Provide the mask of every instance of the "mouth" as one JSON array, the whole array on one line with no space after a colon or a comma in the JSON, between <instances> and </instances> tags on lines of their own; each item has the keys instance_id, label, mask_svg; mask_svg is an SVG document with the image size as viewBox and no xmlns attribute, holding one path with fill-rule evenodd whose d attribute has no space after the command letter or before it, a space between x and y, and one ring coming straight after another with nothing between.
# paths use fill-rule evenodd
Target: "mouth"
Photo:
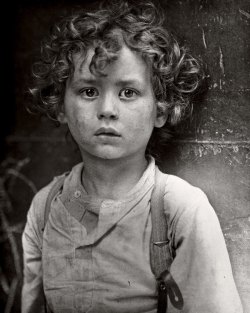
<instances>
[{"instance_id":1,"label":"mouth","mask_svg":"<svg viewBox=\"0 0 250 313\"><path fill-rule=\"evenodd\" d=\"M100 136L115 137L121 137L121 136L115 129L111 128L107 128L101 127L103 128L98 129L95 134L95 136Z\"/></svg>"}]
</instances>

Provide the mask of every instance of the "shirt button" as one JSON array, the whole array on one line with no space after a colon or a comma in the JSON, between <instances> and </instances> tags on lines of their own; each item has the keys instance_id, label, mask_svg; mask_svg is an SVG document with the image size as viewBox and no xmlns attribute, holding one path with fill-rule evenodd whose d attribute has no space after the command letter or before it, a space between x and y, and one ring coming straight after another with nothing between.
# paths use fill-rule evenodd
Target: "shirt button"
<instances>
[{"instance_id":1,"label":"shirt button","mask_svg":"<svg viewBox=\"0 0 250 313\"><path fill-rule=\"evenodd\" d=\"M81 196L81 192L78 190L77 189L74 193L74 197L77 198L79 198Z\"/></svg>"}]
</instances>

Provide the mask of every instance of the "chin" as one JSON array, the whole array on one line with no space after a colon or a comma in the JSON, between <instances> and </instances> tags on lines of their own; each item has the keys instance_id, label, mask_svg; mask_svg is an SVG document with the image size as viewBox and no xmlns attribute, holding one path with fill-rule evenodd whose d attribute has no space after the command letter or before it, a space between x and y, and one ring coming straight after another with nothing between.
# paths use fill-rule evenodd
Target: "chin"
<instances>
[{"instance_id":1,"label":"chin","mask_svg":"<svg viewBox=\"0 0 250 313\"><path fill-rule=\"evenodd\" d=\"M122 151L118 151L115 149L111 149L107 147L107 149L101 149L97 151L93 151L95 152L91 155L93 155L98 158L100 159L109 160L114 160L119 159L125 156L123 152Z\"/></svg>"},{"instance_id":2,"label":"chin","mask_svg":"<svg viewBox=\"0 0 250 313\"><path fill-rule=\"evenodd\" d=\"M107 153L103 154L100 154L96 156L98 157L105 160L114 160L119 159L123 157L123 155L116 154L112 153Z\"/></svg>"}]
</instances>

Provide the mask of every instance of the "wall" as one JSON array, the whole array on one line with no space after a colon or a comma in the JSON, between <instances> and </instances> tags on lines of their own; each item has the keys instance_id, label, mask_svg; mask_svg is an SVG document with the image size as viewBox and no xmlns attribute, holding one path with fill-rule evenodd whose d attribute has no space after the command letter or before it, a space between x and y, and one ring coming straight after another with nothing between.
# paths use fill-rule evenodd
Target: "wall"
<instances>
[{"instance_id":1,"label":"wall","mask_svg":"<svg viewBox=\"0 0 250 313\"><path fill-rule=\"evenodd\" d=\"M177 134L165 149L160 165L164 171L175 174L202 188L207 194L218 215L228 247L234 275L243 304L246 313L250 313L250 171L250 111L249 107L250 95L250 60L249 55L250 27L250 4L248 0L213 0L209 1L189 0L184 1L164 0L162 4L167 16L167 24L183 43L188 44L196 55L202 57L208 68L208 91L200 101L195 105L194 116L178 130ZM39 49L39 43L53 22L70 10L69 1L60 1L41 2L33 0L9 4L1 25L3 29L9 29L2 35L6 44L1 52L2 84L2 103L5 114L1 115L1 129L0 202L0 312L20 312L20 290L22 274L21 243L21 233L23 229L26 215L31 199L36 191L50 181L52 177L68 169L80 159L77 149L71 141L64 127L57 127L45 118L29 115L24 108L28 100L25 92L28 87L31 62ZM87 5L94 5L93 0Z\"/></svg>"}]
</instances>

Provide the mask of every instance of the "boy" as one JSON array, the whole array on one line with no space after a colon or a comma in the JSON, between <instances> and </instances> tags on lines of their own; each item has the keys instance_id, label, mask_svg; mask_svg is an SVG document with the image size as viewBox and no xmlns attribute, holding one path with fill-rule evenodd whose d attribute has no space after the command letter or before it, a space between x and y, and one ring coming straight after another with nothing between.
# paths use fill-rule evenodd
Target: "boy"
<instances>
[{"instance_id":1,"label":"boy","mask_svg":"<svg viewBox=\"0 0 250 313\"><path fill-rule=\"evenodd\" d=\"M49 192L55 183L54 181L40 191L34 198L29 212L23 237L24 259L24 282L22 296L22 312L45 312L45 303L52 312L156 312L157 304L156 280L150 265L150 239L152 227L150 205L156 166L152 154L162 141L168 138L167 128L181 119L190 104L189 99L198 86L201 78L199 63L185 52L163 27L163 20L151 2L134 5L122 1L90 13L78 13L56 26L48 41L43 45L42 58L35 72L37 86L31 91L36 99L37 108L52 118L68 124L69 129L80 150L83 162L75 166L65 178L63 185L52 201L48 219L44 222L44 212ZM217 218L206 197L201 190L172 175L163 174L164 178L164 211L167 219L169 247L172 257L171 274L180 289L184 302L182 313L241 313L242 309L232 275L231 268L223 236ZM170 303L168 312L178 312Z\"/></svg>"}]
</instances>

